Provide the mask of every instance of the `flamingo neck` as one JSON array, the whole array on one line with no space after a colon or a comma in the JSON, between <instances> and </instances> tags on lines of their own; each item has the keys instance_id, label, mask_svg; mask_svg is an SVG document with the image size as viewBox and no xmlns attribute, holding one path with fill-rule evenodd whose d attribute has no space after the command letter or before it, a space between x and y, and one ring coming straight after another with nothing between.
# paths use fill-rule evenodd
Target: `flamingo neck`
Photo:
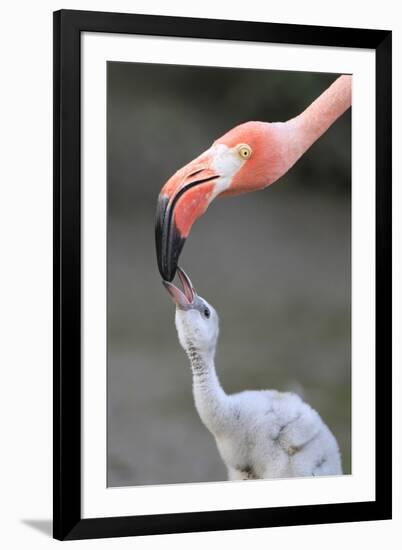
<instances>
[{"instance_id":1,"label":"flamingo neck","mask_svg":"<svg viewBox=\"0 0 402 550\"><path fill-rule=\"evenodd\" d=\"M288 150L290 165L293 165L304 153L351 105L352 96L351 81L352 77L348 75L342 75L311 104L302 113L284 124L292 136L289 140L289 150Z\"/></svg>"},{"instance_id":2,"label":"flamingo neck","mask_svg":"<svg viewBox=\"0 0 402 550\"><path fill-rule=\"evenodd\" d=\"M229 414L228 397L221 386L216 372L213 352L209 352L201 351L191 344L185 349L190 360L193 377L193 393L196 409L203 423L214 435L218 434L226 426L229 421Z\"/></svg>"}]
</instances>

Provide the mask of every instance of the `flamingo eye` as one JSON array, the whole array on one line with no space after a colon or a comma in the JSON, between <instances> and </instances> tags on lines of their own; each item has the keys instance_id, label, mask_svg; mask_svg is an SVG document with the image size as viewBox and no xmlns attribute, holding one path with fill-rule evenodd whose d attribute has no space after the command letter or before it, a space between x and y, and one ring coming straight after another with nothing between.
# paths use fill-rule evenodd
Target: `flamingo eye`
<instances>
[{"instance_id":1,"label":"flamingo eye","mask_svg":"<svg viewBox=\"0 0 402 550\"><path fill-rule=\"evenodd\" d=\"M251 147L249 145L245 144L242 144L238 146L238 153L241 158L246 160L251 157L252 151Z\"/></svg>"}]
</instances>

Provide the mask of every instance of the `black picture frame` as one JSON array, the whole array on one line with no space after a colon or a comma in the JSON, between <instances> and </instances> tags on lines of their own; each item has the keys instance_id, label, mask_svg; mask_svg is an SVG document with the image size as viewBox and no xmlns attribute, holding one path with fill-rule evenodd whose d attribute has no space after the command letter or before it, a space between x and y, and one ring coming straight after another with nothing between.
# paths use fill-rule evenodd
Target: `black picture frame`
<instances>
[{"instance_id":1,"label":"black picture frame","mask_svg":"<svg viewBox=\"0 0 402 550\"><path fill-rule=\"evenodd\" d=\"M391 358L391 239L391 31L237 21L62 10L54 13L54 506L53 536L61 540L252 528L387 519L391 518L392 489ZM244 41L373 49L376 56L376 393L376 501L332 504L200 512L83 519L81 512L81 187L80 179L81 165L81 80L81 36L82 32L94 32Z\"/></svg>"}]
</instances>

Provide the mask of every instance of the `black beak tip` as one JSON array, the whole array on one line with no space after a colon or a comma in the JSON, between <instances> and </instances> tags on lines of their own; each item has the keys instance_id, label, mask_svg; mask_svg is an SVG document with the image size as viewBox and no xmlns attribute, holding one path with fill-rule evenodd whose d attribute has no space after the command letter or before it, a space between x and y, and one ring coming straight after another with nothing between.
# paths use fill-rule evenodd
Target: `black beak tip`
<instances>
[{"instance_id":1,"label":"black beak tip","mask_svg":"<svg viewBox=\"0 0 402 550\"><path fill-rule=\"evenodd\" d=\"M180 232L177 228L172 217L172 213L168 207L168 199L162 196L158 201L155 223L155 239L157 260L159 271L163 279L170 282L174 279L176 272L179 258L185 242L185 238L181 236Z\"/></svg>"},{"instance_id":2,"label":"black beak tip","mask_svg":"<svg viewBox=\"0 0 402 550\"><path fill-rule=\"evenodd\" d=\"M174 278L176 274L179 259L181 251L184 245L185 239L173 235L169 242L168 250L160 250L157 255L158 255L158 265L159 271L162 277L166 281L171 282Z\"/></svg>"},{"instance_id":3,"label":"black beak tip","mask_svg":"<svg viewBox=\"0 0 402 550\"><path fill-rule=\"evenodd\" d=\"M168 282L172 282L175 276L177 268L177 265L173 265L170 263L167 265L159 265L158 263L159 271L165 283Z\"/></svg>"},{"instance_id":4,"label":"black beak tip","mask_svg":"<svg viewBox=\"0 0 402 550\"><path fill-rule=\"evenodd\" d=\"M163 246L162 242L158 242L158 235L156 238L156 246L157 260L159 272L164 282L171 282L174 278L176 273L178 261L178 256L179 256L175 250L171 251L168 241L168 246Z\"/></svg>"}]
</instances>

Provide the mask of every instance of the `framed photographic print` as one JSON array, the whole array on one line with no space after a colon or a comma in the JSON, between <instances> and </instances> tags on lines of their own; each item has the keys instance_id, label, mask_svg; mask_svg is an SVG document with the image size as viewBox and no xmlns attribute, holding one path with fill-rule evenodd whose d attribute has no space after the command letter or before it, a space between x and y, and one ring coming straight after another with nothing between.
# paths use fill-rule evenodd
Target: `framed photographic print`
<instances>
[{"instance_id":1,"label":"framed photographic print","mask_svg":"<svg viewBox=\"0 0 402 550\"><path fill-rule=\"evenodd\" d=\"M72 539L386 519L391 518L391 32L385 31L62 10L54 14L54 537Z\"/></svg>"}]
</instances>

